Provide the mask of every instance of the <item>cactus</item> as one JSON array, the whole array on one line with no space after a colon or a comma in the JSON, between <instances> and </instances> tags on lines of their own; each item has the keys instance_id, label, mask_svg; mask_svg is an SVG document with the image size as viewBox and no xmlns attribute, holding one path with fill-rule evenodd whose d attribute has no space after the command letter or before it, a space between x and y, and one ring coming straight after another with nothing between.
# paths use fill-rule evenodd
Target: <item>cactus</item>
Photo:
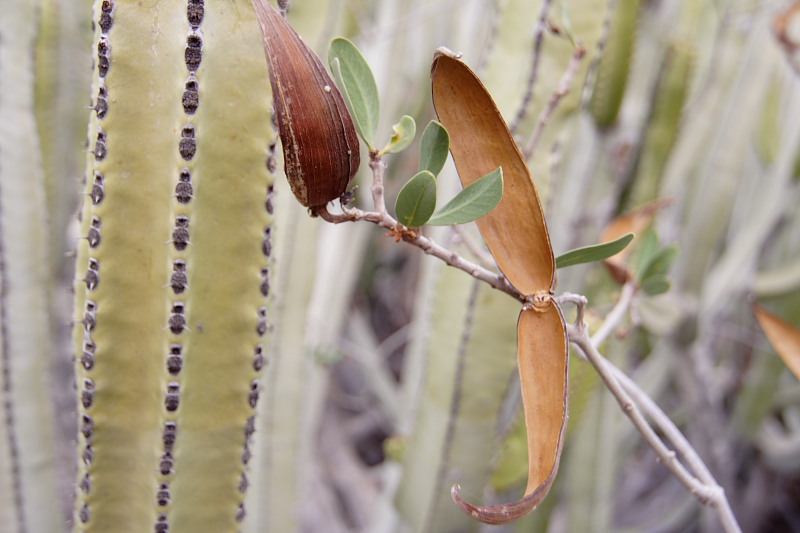
<instances>
[{"instance_id":1,"label":"cactus","mask_svg":"<svg viewBox=\"0 0 800 533\"><path fill-rule=\"evenodd\" d=\"M623 0L617 2L615 7L605 51L599 61L594 88L589 105L589 110L592 114L598 127L603 128L611 126L616 121L625 92L628 79L635 38L636 26L639 10L639 0Z\"/></svg>"},{"instance_id":2,"label":"cactus","mask_svg":"<svg viewBox=\"0 0 800 533\"><path fill-rule=\"evenodd\" d=\"M629 207L641 205L658 198L664 168L679 132L685 104L692 79L693 61L694 56L690 44L675 42L666 51L658 82L653 99L653 105L647 125L637 170L637 175L628 199Z\"/></svg>"},{"instance_id":3,"label":"cactus","mask_svg":"<svg viewBox=\"0 0 800 533\"><path fill-rule=\"evenodd\" d=\"M248 484L247 471L268 328L267 303L270 270L272 198L271 153L276 138L270 122L270 94L255 16L249 1L204 4L201 0L131 3L106 0L95 2L95 76L92 88L95 104L88 131L92 150L87 159L85 199L81 214L81 240L76 261L75 312L79 320L74 330L80 415L78 491L75 509L75 531L237 531L245 515L243 501Z\"/></svg>"},{"instance_id":4,"label":"cactus","mask_svg":"<svg viewBox=\"0 0 800 533\"><path fill-rule=\"evenodd\" d=\"M38 533L58 530L63 515L56 485L56 451L51 386L50 363L56 345L52 334L55 307L50 300L53 285L51 266L55 254L50 253L42 146L35 118L36 61L32 51L39 35L38 3L34 2L15 2L4 7L0 22L0 178L0 521L3 530L15 533Z\"/></svg>"}]
</instances>

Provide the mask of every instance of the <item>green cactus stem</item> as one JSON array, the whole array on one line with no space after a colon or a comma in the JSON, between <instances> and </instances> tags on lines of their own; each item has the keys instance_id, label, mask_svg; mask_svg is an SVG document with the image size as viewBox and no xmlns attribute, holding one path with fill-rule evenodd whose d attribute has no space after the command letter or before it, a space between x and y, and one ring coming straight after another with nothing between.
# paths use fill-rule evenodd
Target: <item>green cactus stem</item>
<instances>
[{"instance_id":1,"label":"green cactus stem","mask_svg":"<svg viewBox=\"0 0 800 533\"><path fill-rule=\"evenodd\" d=\"M665 55L659 80L653 98L653 105L644 136L644 143L638 164L637 178L627 205L632 206L640 205L659 197L662 177L674 144L679 134L684 110L688 97L695 61L695 55L691 45L678 41L671 44Z\"/></svg>"},{"instance_id":2,"label":"green cactus stem","mask_svg":"<svg viewBox=\"0 0 800 533\"><path fill-rule=\"evenodd\" d=\"M257 22L249 0L206 4L202 1L121 3L107 0L95 2L95 71L86 190L81 223L83 238L78 246L75 312L80 320L74 331L80 418L78 491L74 531L236 532L241 528L252 438L268 322L267 309L271 247L272 175L267 163L276 140L270 121L271 96Z\"/></svg>"},{"instance_id":3,"label":"green cactus stem","mask_svg":"<svg viewBox=\"0 0 800 533\"><path fill-rule=\"evenodd\" d=\"M639 11L639 0L619 0L616 4L605 49L599 63L596 75L595 85L589 105L589 109L598 127L607 128L615 123L622 103L629 75L631 59L635 45L636 33Z\"/></svg>"}]
</instances>

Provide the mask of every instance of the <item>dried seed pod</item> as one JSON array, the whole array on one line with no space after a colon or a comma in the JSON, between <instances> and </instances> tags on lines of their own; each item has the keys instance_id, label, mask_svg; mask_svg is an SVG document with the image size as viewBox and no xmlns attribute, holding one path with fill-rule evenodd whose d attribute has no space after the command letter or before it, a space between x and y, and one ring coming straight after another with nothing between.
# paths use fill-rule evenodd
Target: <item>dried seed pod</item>
<instances>
[{"instance_id":1,"label":"dried seed pod","mask_svg":"<svg viewBox=\"0 0 800 533\"><path fill-rule=\"evenodd\" d=\"M550 305L544 310L532 307L523 308L518 319L518 365L523 391L522 395L527 433L529 469L527 487L523 498L515 502L479 507L473 505L460 498L458 484L452 488L451 494L455 502L466 512L482 522L490 524L504 524L520 519L536 508L546 496L554 481L558 470L567 421L568 397L568 362L567 341L561 309L556 305Z\"/></svg>"},{"instance_id":2,"label":"dried seed pod","mask_svg":"<svg viewBox=\"0 0 800 533\"><path fill-rule=\"evenodd\" d=\"M432 68L432 89L434 106L440 121L450 133L451 142L450 147L462 184L466 187L497 168L502 166L505 192L499 206L476 222L499 267L513 286L526 296L555 287L555 263L541 205L527 166L492 98L478 78L467 66L444 49L438 49L434 58Z\"/></svg>"},{"instance_id":3,"label":"dried seed pod","mask_svg":"<svg viewBox=\"0 0 800 533\"><path fill-rule=\"evenodd\" d=\"M432 69L432 87L434 106L440 121L447 129L451 138L450 149L464 188L498 167L502 167L505 180L503 198L496 209L476 221L498 265L513 286L526 295L526 302L518 321L518 362L527 434L529 463L528 484L524 495L518 502L477 507L459 497L459 485L452 486L451 494L456 504L475 519L491 524L503 524L518 520L536 508L548 493L558 470L567 418L568 378L568 359L566 329L560 308L552 296L556 282L554 258L541 204L526 164L492 98L475 74L447 49L439 49L434 57Z\"/></svg>"},{"instance_id":4,"label":"dried seed pod","mask_svg":"<svg viewBox=\"0 0 800 533\"><path fill-rule=\"evenodd\" d=\"M341 94L325 69L320 59L271 5L264 0L253 0L261 27L265 52L269 68L279 132L283 147L285 172L293 192L300 203L309 208L320 207L341 196L358 169L360 162L359 146L354 125Z\"/></svg>"}]
</instances>

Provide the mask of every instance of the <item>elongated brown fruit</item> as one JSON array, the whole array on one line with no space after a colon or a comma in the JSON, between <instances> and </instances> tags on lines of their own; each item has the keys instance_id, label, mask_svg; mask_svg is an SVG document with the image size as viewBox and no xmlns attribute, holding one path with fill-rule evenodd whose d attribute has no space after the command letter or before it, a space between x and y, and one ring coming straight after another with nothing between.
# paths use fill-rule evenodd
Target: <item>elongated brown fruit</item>
<instances>
[{"instance_id":1,"label":"elongated brown fruit","mask_svg":"<svg viewBox=\"0 0 800 533\"><path fill-rule=\"evenodd\" d=\"M284 154L285 172L293 192L302 205L312 208L320 207L341 196L358 169L360 162L358 139L354 126L341 94L323 66L321 60L267 0L253 0L262 33L265 52L269 68L276 116Z\"/></svg>"},{"instance_id":2,"label":"elongated brown fruit","mask_svg":"<svg viewBox=\"0 0 800 533\"><path fill-rule=\"evenodd\" d=\"M558 470L567 418L568 374L567 337L562 313L552 294L556 282L554 258L540 201L526 164L493 100L475 74L462 62L445 49L439 49L434 57L432 69L432 87L434 106L440 121L450 133L450 147L463 187L498 167L502 167L504 175L504 194L498 207L477 222L493 256L510 283L527 296L527 301L518 320L518 362L528 442L529 471L527 487L523 498L514 503L477 507L459 497L459 486L454 486L451 493L456 504L475 519L491 524L502 524L518 520L535 509L548 493Z\"/></svg>"}]
</instances>

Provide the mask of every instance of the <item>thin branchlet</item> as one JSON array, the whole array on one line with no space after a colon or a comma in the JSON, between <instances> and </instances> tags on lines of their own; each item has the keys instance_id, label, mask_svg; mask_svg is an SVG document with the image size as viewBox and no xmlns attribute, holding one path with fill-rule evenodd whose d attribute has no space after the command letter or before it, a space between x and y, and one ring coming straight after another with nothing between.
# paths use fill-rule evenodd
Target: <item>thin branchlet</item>
<instances>
[{"instance_id":1,"label":"thin branchlet","mask_svg":"<svg viewBox=\"0 0 800 533\"><path fill-rule=\"evenodd\" d=\"M317 216L328 222L337 224L365 220L391 231L388 234L415 246L421 249L426 253L442 260L447 264L459 269L522 302L526 299L525 295L512 286L504 276L466 259L455 252L445 248L423 234L418 230L411 230L389 215L385 204L383 180L386 167L380 156L376 153L371 154L369 165L373 172L373 184L371 188L375 211L367 211L356 208L343 208L343 214L334 214L329 212L326 206L312 209L312 215Z\"/></svg>"},{"instance_id":2,"label":"thin branchlet","mask_svg":"<svg viewBox=\"0 0 800 533\"><path fill-rule=\"evenodd\" d=\"M601 355L597 349L598 344L606 338L607 334L590 337L587 326L583 319L587 298L575 295L565 295L559 299L574 303L578 311L575 323L567 325L568 337L571 343L578 347L593 366L619 404L622 411L631 421L646 443L656 454L660 461L699 502L712 508L716 513L725 533L737 533L741 531L724 492L696 451L683 434L660 407L625 374ZM632 301L632 295L623 297L609 315L600 330L612 332L623 319ZM658 434L663 433L673 450ZM648 421L646 417L652 420L659 433Z\"/></svg>"},{"instance_id":3,"label":"thin branchlet","mask_svg":"<svg viewBox=\"0 0 800 533\"><path fill-rule=\"evenodd\" d=\"M520 124L526 118L533 96L538 76L540 62L542 54L542 46L544 38L544 33L548 26L547 16L553 0L545 0L541 6L539 15L537 25L534 31L534 45L531 69L524 96L516 115L509 128L512 133L515 133Z\"/></svg>"}]
</instances>

